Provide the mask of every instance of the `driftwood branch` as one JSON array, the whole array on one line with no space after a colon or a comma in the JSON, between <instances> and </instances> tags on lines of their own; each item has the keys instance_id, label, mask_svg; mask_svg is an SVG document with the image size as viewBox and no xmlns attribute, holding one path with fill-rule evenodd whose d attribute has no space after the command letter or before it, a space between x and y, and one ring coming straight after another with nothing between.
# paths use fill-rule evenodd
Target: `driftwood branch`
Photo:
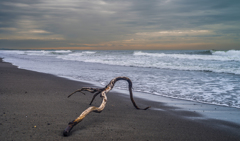
<instances>
[{"instance_id":1,"label":"driftwood branch","mask_svg":"<svg viewBox=\"0 0 240 141\"><path fill-rule=\"evenodd\" d=\"M117 81L121 80L125 80L128 82L129 86L129 88L130 98L132 102L134 107L139 110L146 110L151 107L147 107L142 109L137 106L133 98L132 89L132 83L130 79L126 77L119 77L112 79L108 85L106 85L106 87L101 89L95 88L89 88L85 87L78 90L77 90L69 95L68 98L74 94L78 92L80 92L84 94L83 91L86 91L91 93L95 93L93 96L92 101L91 99L90 106L94 100L96 96L100 94L101 99L102 97L102 102L100 106L99 107L91 106L81 113L81 115L71 122L70 121L67 127L63 132L64 137L65 136L68 136L70 132L73 127L84 119L86 115L90 113L91 112L95 112L99 113L105 108L107 100L107 96L106 95L114 86Z\"/></svg>"}]
</instances>

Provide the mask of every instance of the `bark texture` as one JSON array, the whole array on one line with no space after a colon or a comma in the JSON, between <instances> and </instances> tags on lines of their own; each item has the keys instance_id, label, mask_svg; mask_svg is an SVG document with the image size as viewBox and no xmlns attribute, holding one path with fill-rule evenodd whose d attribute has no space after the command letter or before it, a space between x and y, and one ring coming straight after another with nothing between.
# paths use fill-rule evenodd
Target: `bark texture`
<instances>
[{"instance_id":1,"label":"bark texture","mask_svg":"<svg viewBox=\"0 0 240 141\"><path fill-rule=\"evenodd\" d=\"M77 90L69 95L68 98L74 94L74 93L79 92L83 93L84 95L83 91L87 91L92 93L96 93L93 96L92 101L91 99L90 106L94 100L96 96L100 94L101 99L102 97L102 102L100 106L99 107L91 106L81 113L81 115L71 122L70 121L67 127L63 132L64 137L69 135L72 128L77 124L83 120L86 116L87 115L91 112L95 112L99 113L105 108L107 100L107 96L106 95L114 86L117 81L121 80L125 80L128 82L129 86L128 89L129 87L130 98L132 102L134 107L139 110L146 110L151 107L147 107L142 109L137 106L133 98L132 89L132 83L130 79L126 77L117 77L113 79L112 79L109 84L105 86L106 87L101 89L95 88L89 88L85 87L78 90Z\"/></svg>"}]
</instances>

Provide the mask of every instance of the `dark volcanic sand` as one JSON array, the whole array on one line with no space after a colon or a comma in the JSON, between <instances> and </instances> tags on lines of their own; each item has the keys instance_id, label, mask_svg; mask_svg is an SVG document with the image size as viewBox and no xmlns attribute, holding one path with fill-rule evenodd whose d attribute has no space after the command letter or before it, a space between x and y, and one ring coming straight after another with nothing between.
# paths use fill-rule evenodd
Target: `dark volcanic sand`
<instances>
[{"instance_id":1,"label":"dark volcanic sand","mask_svg":"<svg viewBox=\"0 0 240 141\"><path fill-rule=\"evenodd\" d=\"M106 107L102 113L91 113L80 123L73 128L70 136L65 137L61 134L66 127L68 123L80 115L82 111L89 107L89 103L92 97L91 93L82 94L78 93L67 99L68 94L82 87L96 87L90 84L73 81L47 74L39 73L20 69L8 63L0 61L0 141L11 140L21 140L25 141L40 140L99 140L140 140L147 141L171 140L194 141L199 140L203 141L212 140L220 141L235 140L240 140L240 126L230 123L213 120L193 120L185 118L182 115L186 117L200 117L200 115L194 112L173 110L173 107L167 107L161 103L153 102L134 98L139 107L153 106L148 110L136 110L133 106L128 96L113 92L107 93L108 101ZM99 106L101 102L99 95L93 103L94 106ZM158 108L163 110L153 110Z\"/></svg>"}]
</instances>

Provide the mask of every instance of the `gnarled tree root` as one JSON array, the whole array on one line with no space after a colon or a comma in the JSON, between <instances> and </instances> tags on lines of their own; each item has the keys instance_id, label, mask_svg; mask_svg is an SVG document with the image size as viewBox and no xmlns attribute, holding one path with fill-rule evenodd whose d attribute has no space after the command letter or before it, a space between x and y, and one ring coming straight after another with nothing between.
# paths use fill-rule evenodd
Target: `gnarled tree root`
<instances>
[{"instance_id":1,"label":"gnarled tree root","mask_svg":"<svg viewBox=\"0 0 240 141\"><path fill-rule=\"evenodd\" d=\"M100 97L103 99L101 105L99 107L91 106L81 113L81 115L77 118L68 124L67 128L63 131L63 135L66 136L68 136L73 127L84 119L86 115L90 113L91 112L95 112L99 113L105 108L107 100L107 98L106 94L113 88L115 83L120 80L126 80L128 82L129 86L130 98L132 102L134 107L139 110L146 110L151 107L147 107L142 109L137 106L133 98L132 89L132 83L130 79L126 77L118 77L113 79L112 79L108 85L104 88L100 89L96 88L87 88L85 87L78 90L74 92L67 97L69 97L75 93L78 92L80 92L84 94L83 91L87 91L93 93L95 93L90 103L90 105L91 105L93 101L98 94L100 94Z\"/></svg>"}]
</instances>

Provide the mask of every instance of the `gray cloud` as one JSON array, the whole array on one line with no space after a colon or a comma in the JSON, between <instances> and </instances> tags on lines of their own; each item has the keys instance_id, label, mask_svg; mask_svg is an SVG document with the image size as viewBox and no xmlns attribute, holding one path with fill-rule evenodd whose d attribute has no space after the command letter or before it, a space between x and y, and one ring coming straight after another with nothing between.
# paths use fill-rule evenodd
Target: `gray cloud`
<instances>
[{"instance_id":1,"label":"gray cloud","mask_svg":"<svg viewBox=\"0 0 240 141\"><path fill-rule=\"evenodd\" d=\"M1 42L0 48L17 46L18 44L11 43L13 40L29 47L33 46L44 47L70 46L71 43L78 44L96 44L106 42L119 42L133 38L139 38L136 33L165 31L210 30L212 34L200 35L193 34L200 39L205 39L202 37L212 37L213 42L225 39L229 41L232 36L232 41L236 44L240 44L238 40L239 39L240 23L240 0L211 0L213 1L205 0L153 0L149 1L143 0L117 0L113 1L107 0L94 0L90 1L82 0L77 1L73 0L55 0L51 1L45 0L5 0L0 2L0 41ZM157 40L157 38L147 38L143 40ZM192 43L196 40L186 36ZM152 42L161 42L162 37L158 37L158 41ZM213 37L222 37L221 39Z\"/></svg>"}]
</instances>

